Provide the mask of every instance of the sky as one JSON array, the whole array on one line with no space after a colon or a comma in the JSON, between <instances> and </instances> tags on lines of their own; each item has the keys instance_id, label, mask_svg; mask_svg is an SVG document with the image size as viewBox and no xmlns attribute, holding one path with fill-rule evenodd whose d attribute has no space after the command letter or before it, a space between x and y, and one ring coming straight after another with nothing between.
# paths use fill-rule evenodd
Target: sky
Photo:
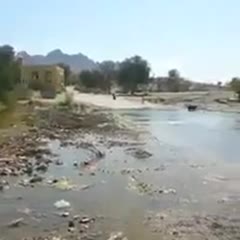
<instances>
[{"instance_id":1,"label":"sky","mask_svg":"<svg viewBox=\"0 0 240 240\"><path fill-rule=\"evenodd\" d=\"M24 50L31 54L45 54L54 49L60 49L64 52L71 54L81 52L96 61L109 60L121 60L134 55L140 55L148 61L155 76L165 76L169 69L176 68L180 71L181 75L192 80L208 82L228 81L235 76L240 76L240 0L104 0L0 0L0 45L10 44L18 51Z\"/></svg>"}]
</instances>

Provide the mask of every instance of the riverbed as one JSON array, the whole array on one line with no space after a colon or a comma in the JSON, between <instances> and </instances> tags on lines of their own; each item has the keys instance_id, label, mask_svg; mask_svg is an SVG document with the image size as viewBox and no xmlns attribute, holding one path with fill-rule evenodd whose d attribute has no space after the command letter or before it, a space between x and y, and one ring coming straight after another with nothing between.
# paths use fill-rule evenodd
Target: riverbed
<instances>
[{"instance_id":1,"label":"riverbed","mask_svg":"<svg viewBox=\"0 0 240 240\"><path fill-rule=\"evenodd\" d=\"M0 193L0 225L1 239L21 239L25 237L42 236L53 236L80 237L90 239L107 239L112 232L121 232L129 239L176 239L200 239L206 235L211 239L226 239L226 235L236 240L239 235L239 222L240 180L239 173L240 167L238 153L240 138L240 115L236 114L213 113L207 112L163 111L153 110L122 110L116 112L135 123L141 133L137 139L130 139L119 136L104 137L98 134L85 134L82 138L87 142L92 143L106 155L102 159L95 161L93 153L82 146L70 145L63 145L57 140L48 140L48 145L58 160L62 162L60 166L53 164L46 173L41 173L45 180L37 185L23 187L18 184L21 179L9 177L5 178L10 182L10 188ZM69 222L78 215L94 219L91 223L86 224L86 229L82 230L82 225L77 222L73 232L69 232ZM70 208L58 210L54 205L58 200L64 200L70 204ZM21 218L25 221L21 226L14 228L9 228L8 223L17 218ZM52 179L65 180L65 188L57 187L50 183ZM83 167L85 161L92 161L91 166ZM62 212L67 212L70 216L63 217ZM195 222L192 226L184 227L191 222ZM211 228L217 224L217 229ZM28 178L22 175L22 179Z\"/></svg>"}]
</instances>

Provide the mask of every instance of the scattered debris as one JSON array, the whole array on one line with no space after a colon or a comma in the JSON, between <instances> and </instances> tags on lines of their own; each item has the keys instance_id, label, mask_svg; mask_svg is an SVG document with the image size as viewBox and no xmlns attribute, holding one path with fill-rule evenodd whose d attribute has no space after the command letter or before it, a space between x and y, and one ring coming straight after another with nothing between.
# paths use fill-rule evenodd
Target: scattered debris
<instances>
[{"instance_id":1,"label":"scattered debris","mask_svg":"<svg viewBox=\"0 0 240 240\"><path fill-rule=\"evenodd\" d=\"M71 190L75 187L74 186L68 179L64 178L62 179L57 181L54 185L55 188L62 190Z\"/></svg>"},{"instance_id":2,"label":"scattered debris","mask_svg":"<svg viewBox=\"0 0 240 240\"><path fill-rule=\"evenodd\" d=\"M107 239L110 240L127 240L127 238L123 236L125 235L121 232L113 232L109 235L111 236Z\"/></svg>"}]
</instances>

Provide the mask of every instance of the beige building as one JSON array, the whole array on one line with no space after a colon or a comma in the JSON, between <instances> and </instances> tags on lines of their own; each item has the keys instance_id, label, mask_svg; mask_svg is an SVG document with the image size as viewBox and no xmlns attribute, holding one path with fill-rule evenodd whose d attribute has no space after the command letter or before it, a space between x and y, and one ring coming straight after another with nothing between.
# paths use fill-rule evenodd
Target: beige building
<instances>
[{"instance_id":1,"label":"beige building","mask_svg":"<svg viewBox=\"0 0 240 240\"><path fill-rule=\"evenodd\" d=\"M60 91L63 89L64 85L64 69L56 65L30 65L24 66L23 64L21 71L21 82L26 85L28 85L33 82L38 81L43 84L46 85L54 87L55 91Z\"/></svg>"}]
</instances>

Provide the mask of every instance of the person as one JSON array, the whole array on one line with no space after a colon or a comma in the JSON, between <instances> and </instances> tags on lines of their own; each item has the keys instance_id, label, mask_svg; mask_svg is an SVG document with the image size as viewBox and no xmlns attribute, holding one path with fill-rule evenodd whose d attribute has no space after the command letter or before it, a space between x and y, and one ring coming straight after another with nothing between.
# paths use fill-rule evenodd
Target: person
<instances>
[{"instance_id":1,"label":"person","mask_svg":"<svg viewBox=\"0 0 240 240\"><path fill-rule=\"evenodd\" d=\"M116 96L115 93L112 93L113 100L116 100Z\"/></svg>"}]
</instances>

